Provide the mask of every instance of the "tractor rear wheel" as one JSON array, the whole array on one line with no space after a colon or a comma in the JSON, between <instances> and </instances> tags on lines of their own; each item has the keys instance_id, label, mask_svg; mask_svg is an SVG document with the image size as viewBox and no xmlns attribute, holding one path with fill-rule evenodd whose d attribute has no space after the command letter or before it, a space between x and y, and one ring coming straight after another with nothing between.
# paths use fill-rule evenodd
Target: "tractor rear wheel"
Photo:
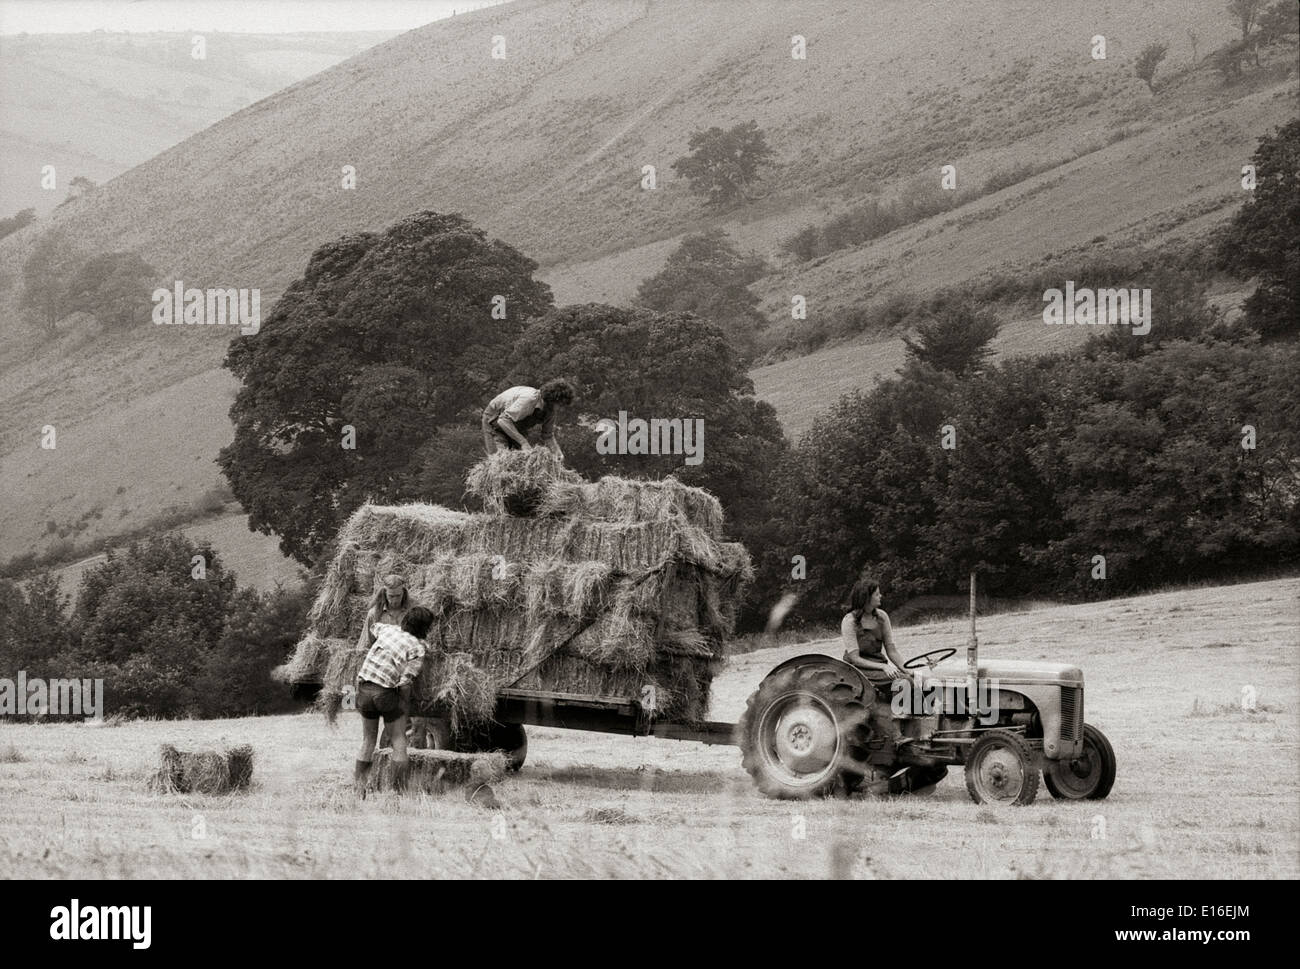
<instances>
[{"instance_id":1,"label":"tractor rear wheel","mask_svg":"<svg viewBox=\"0 0 1300 969\"><path fill-rule=\"evenodd\" d=\"M995 729L983 734L972 747L965 763L965 777L968 793L975 803L1028 805L1035 800L1039 782L1039 771L1033 750L1021 735L1007 730Z\"/></svg>"},{"instance_id":2,"label":"tractor rear wheel","mask_svg":"<svg viewBox=\"0 0 1300 969\"><path fill-rule=\"evenodd\" d=\"M855 671L841 672L822 664L784 668L766 677L748 701L747 708L739 724L744 767L765 796L800 800L855 789L868 772L869 708L872 697Z\"/></svg>"},{"instance_id":3,"label":"tractor rear wheel","mask_svg":"<svg viewBox=\"0 0 1300 969\"><path fill-rule=\"evenodd\" d=\"M1109 793L1115 780L1117 768L1115 754L1108 740L1100 730L1089 724L1084 725L1083 750L1079 758L1068 761L1060 760L1048 762L1043 771L1044 781L1049 792L1054 798L1071 800L1086 799L1104 799Z\"/></svg>"}]
</instances>

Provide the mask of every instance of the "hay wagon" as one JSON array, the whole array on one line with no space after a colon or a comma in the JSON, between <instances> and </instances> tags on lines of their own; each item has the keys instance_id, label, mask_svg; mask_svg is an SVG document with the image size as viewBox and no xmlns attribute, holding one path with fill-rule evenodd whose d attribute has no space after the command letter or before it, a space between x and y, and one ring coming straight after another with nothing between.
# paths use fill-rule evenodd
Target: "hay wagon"
<instances>
[{"instance_id":1,"label":"hay wagon","mask_svg":"<svg viewBox=\"0 0 1300 969\"><path fill-rule=\"evenodd\" d=\"M799 656L778 666L761 682L739 724L707 720L710 693L751 567L744 546L723 541L723 511L714 496L671 479L651 481L605 477L591 483L564 469L545 449L498 453L470 470L466 489L482 501L484 512L468 513L425 504L364 505L346 522L294 657L276 673L302 696L313 696L330 720L347 707L365 651L355 640L383 575L401 572L415 602L435 612L432 646L411 698L427 745L452 751L504 750L514 769L526 760L528 725L741 746L744 765L765 795L798 798L863 787L888 791L931 787L954 764L965 765L969 793L976 801L1026 803L1036 794L1040 769L1055 797L1104 798L1114 778L1114 756L1104 735L1083 723L1082 672L1059 664L978 666L973 633L966 667L931 663L926 673L944 689L973 689L977 680L999 679L997 722L980 724L969 714L926 713L906 721L913 743L897 750L871 715L875 692L857 667L824 655Z\"/></svg>"},{"instance_id":2,"label":"hay wagon","mask_svg":"<svg viewBox=\"0 0 1300 969\"><path fill-rule=\"evenodd\" d=\"M706 720L711 682L721 663L744 586L753 574L744 546L723 540L723 511L714 496L670 478L656 481L604 477L592 483L565 469L545 449L498 453L471 469L466 485L485 510L469 513L426 504L364 505L346 522L293 659L276 673L302 696L312 695L330 719L347 707L364 651L356 642L381 579L390 572L404 575L412 601L432 610L437 618L428 657L413 690L413 713L427 717L431 743L452 750L507 749L516 765L524 761L527 724L729 743L731 726Z\"/></svg>"}]
</instances>

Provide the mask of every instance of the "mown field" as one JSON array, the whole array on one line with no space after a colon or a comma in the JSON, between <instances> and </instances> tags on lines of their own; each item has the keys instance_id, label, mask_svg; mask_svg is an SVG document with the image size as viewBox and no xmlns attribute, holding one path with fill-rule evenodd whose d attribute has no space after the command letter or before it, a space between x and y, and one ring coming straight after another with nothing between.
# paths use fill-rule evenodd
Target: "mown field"
<instances>
[{"instance_id":1,"label":"mown field","mask_svg":"<svg viewBox=\"0 0 1300 969\"><path fill-rule=\"evenodd\" d=\"M346 785L359 729L355 718L332 730L315 714L206 722L141 722L109 727L0 725L0 873L23 877L605 877L1294 878L1300 875L1300 653L1300 577L995 615L980 623L984 656L1079 662L1087 676L1087 719L1107 732L1117 752L1120 774L1111 797L1104 802L1056 803L1045 792L1029 807L996 810L972 804L955 772L931 796L790 803L765 800L753 791L734 748L543 729L530 730L530 760L521 773L497 786L500 813L472 806L456 791L439 797L381 794L358 803ZM144 787L162 741L184 746L250 742L256 749L255 787L249 794L221 797L149 794ZM716 683L713 716L734 719L767 669L786 656L810 650L796 645L739 655ZM956 619L898 630L904 655L964 642L964 622ZM1242 710L1243 689L1253 688L1255 710ZM835 642L814 648L838 654Z\"/></svg>"}]
</instances>

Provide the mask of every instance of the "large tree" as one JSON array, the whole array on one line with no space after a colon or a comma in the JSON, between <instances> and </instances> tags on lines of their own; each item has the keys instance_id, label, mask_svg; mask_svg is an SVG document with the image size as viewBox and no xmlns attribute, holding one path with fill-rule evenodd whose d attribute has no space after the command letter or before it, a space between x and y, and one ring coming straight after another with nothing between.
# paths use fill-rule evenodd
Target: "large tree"
<instances>
[{"instance_id":1,"label":"large tree","mask_svg":"<svg viewBox=\"0 0 1300 969\"><path fill-rule=\"evenodd\" d=\"M757 333L766 327L766 321L758 310L758 298L747 288L765 273L765 264L761 258L743 255L720 228L687 236L670 255L659 272L643 281L637 292L636 302L651 309L666 312L691 312L720 326L736 350L747 359L754 354Z\"/></svg>"},{"instance_id":2,"label":"large tree","mask_svg":"<svg viewBox=\"0 0 1300 969\"><path fill-rule=\"evenodd\" d=\"M133 252L109 252L93 257L80 267L68 282L67 309L91 314L107 329L125 329L148 321L153 307L150 297L157 281L157 270Z\"/></svg>"},{"instance_id":3,"label":"large tree","mask_svg":"<svg viewBox=\"0 0 1300 969\"><path fill-rule=\"evenodd\" d=\"M59 660L65 656L72 643L72 633L68 618L68 597L63 593L59 579L50 571L41 571L26 582L25 588L9 580L0 580L0 675L12 676L21 669L30 677L62 676Z\"/></svg>"},{"instance_id":4,"label":"large tree","mask_svg":"<svg viewBox=\"0 0 1300 969\"><path fill-rule=\"evenodd\" d=\"M82 653L86 659L120 663L142 653L188 668L188 660L216 645L223 631L228 605L237 583L210 545L194 542L179 534L165 534L108 553L105 561L87 571L78 593L75 616Z\"/></svg>"},{"instance_id":5,"label":"large tree","mask_svg":"<svg viewBox=\"0 0 1300 969\"><path fill-rule=\"evenodd\" d=\"M673 172L687 179L693 191L703 196L711 204L720 205L754 198L754 184L762 167L770 163L773 154L756 122L750 121L725 129L715 126L693 133L688 140L689 154L672 162Z\"/></svg>"},{"instance_id":6,"label":"large tree","mask_svg":"<svg viewBox=\"0 0 1300 969\"><path fill-rule=\"evenodd\" d=\"M903 337L907 358L952 374L961 375L980 369L992 351L989 345L998 332L1001 324L991 312L968 305L959 305L942 310L938 314L923 321L917 326L915 338L908 336Z\"/></svg>"},{"instance_id":7,"label":"large tree","mask_svg":"<svg viewBox=\"0 0 1300 969\"><path fill-rule=\"evenodd\" d=\"M1300 118L1261 139L1253 157L1256 182L1255 190L1236 215L1221 242L1220 255L1226 266L1238 274L1258 279L1258 287L1244 305L1246 321L1268 339L1300 332L1300 207Z\"/></svg>"},{"instance_id":8,"label":"large tree","mask_svg":"<svg viewBox=\"0 0 1300 969\"><path fill-rule=\"evenodd\" d=\"M244 383L231 410L236 439L217 458L254 529L279 536L284 553L309 566L319 557L346 516L368 498L395 501L418 498L419 458L443 425L464 425L500 387L508 351L527 320L546 311L553 304L549 287L533 278L537 264L500 240L492 240L462 217L425 211L404 219L383 232L350 235L324 245L313 254L303 277L291 284L257 334L234 340L225 363Z\"/></svg>"},{"instance_id":9,"label":"large tree","mask_svg":"<svg viewBox=\"0 0 1300 969\"><path fill-rule=\"evenodd\" d=\"M71 312L68 290L68 281L74 274L81 261L81 254L62 230L51 230L39 239L22 268L22 289L19 305L33 325L45 335L53 335L57 330L57 324Z\"/></svg>"}]
</instances>

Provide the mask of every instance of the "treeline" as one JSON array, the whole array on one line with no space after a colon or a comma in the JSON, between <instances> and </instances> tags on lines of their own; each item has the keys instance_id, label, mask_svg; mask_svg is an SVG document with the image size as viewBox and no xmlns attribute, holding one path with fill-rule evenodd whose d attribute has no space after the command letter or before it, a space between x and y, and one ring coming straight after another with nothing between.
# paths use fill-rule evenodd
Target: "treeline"
<instances>
[{"instance_id":1,"label":"treeline","mask_svg":"<svg viewBox=\"0 0 1300 969\"><path fill-rule=\"evenodd\" d=\"M57 578L47 571L36 574L24 585L0 579L0 676L12 677L23 670L29 679L104 679L104 706L109 713L126 716L231 717L282 712L297 709L284 686L271 680L270 671L285 660L305 624L308 599L306 591L241 589L212 548L172 533L133 544L86 572L74 605L63 591Z\"/></svg>"},{"instance_id":2,"label":"treeline","mask_svg":"<svg viewBox=\"0 0 1300 969\"><path fill-rule=\"evenodd\" d=\"M977 569L990 595L1104 598L1174 582L1239 574L1300 563L1300 349L1294 344L1265 355L1251 339L1229 342L1220 328L1195 337L1160 341L1135 353L1121 341L1144 342L1126 332L1092 342L1087 352L1014 359L961 373L939 368L914 351L899 376L840 400L793 449L783 465L772 506L789 512L772 518L761 575L783 577L761 597L769 602L783 589L802 594L798 615L823 621L841 608L850 585L864 569L880 578L894 602L919 594L960 591L970 570Z\"/></svg>"}]
</instances>

